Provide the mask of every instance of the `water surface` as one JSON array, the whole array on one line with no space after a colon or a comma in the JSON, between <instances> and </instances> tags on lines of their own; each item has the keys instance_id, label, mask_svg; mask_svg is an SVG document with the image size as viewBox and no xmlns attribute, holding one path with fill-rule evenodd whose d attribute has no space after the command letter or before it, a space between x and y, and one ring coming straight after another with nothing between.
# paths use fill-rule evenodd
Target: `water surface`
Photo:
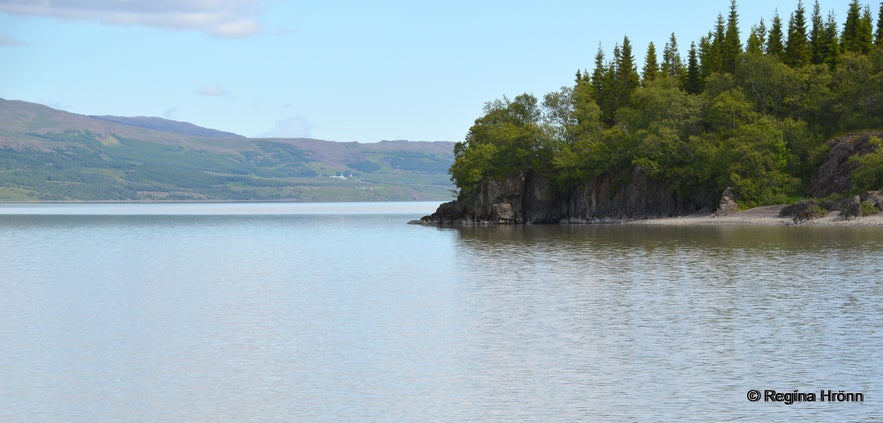
<instances>
[{"instance_id":1,"label":"water surface","mask_svg":"<svg viewBox=\"0 0 883 423\"><path fill-rule=\"evenodd\" d=\"M163 204L13 205L0 208L0 420L15 422L167 421L789 421L871 420L883 414L883 288L880 283L883 232L880 228L752 227L679 227L632 225L574 225L435 228L404 224L435 209L432 203L257 204ZM811 392L827 389L865 393L864 403L751 403L745 397L748 389Z\"/></svg>"}]
</instances>

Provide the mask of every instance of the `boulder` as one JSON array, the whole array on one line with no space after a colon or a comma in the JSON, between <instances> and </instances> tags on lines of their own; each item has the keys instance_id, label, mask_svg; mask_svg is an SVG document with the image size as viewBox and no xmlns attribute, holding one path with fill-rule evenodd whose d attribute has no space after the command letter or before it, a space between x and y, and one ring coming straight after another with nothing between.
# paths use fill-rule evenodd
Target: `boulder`
<instances>
[{"instance_id":1,"label":"boulder","mask_svg":"<svg viewBox=\"0 0 883 423\"><path fill-rule=\"evenodd\" d=\"M867 202L871 203L879 210L883 210L883 189L875 191L868 191L861 195L861 202Z\"/></svg>"},{"instance_id":2,"label":"boulder","mask_svg":"<svg viewBox=\"0 0 883 423\"><path fill-rule=\"evenodd\" d=\"M793 222L797 224L825 216L829 213L829 209L822 206L814 200L805 200L783 207L779 215L781 217L792 217Z\"/></svg>"},{"instance_id":3,"label":"boulder","mask_svg":"<svg viewBox=\"0 0 883 423\"><path fill-rule=\"evenodd\" d=\"M733 214L738 211L738 204L736 201L737 197L733 191L729 187L724 190L721 197L717 211L715 212L715 216L725 216Z\"/></svg>"},{"instance_id":4,"label":"boulder","mask_svg":"<svg viewBox=\"0 0 883 423\"><path fill-rule=\"evenodd\" d=\"M862 216L861 200L859 196L854 196L843 200L840 204L840 208L841 212L840 215L842 219L851 220Z\"/></svg>"}]
</instances>

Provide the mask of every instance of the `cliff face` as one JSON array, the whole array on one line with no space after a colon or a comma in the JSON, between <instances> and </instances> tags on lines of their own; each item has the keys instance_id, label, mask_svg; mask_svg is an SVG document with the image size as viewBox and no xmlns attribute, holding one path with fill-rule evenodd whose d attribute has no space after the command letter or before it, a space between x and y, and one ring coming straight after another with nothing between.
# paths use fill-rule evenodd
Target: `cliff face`
<instances>
[{"instance_id":1,"label":"cliff face","mask_svg":"<svg viewBox=\"0 0 883 423\"><path fill-rule=\"evenodd\" d=\"M830 140L828 144L830 151L827 159L816 171L811 181L811 193L813 197L825 197L832 194L848 192L852 188L849 178L857 166L849 161L850 157L857 155L863 155L873 151L875 147L870 142L871 137L883 138L883 132L875 131L849 134Z\"/></svg>"},{"instance_id":2,"label":"cliff face","mask_svg":"<svg viewBox=\"0 0 883 423\"><path fill-rule=\"evenodd\" d=\"M557 193L548 177L530 173L517 173L500 180L488 180L469 191L462 191L455 201L442 204L434 214L424 217L416 223L435 225L458 224L589 223L616 222L690 214L702 210L710 212L715 208L719 216L735 212L737 195L728 188L722 194L698 194L688 197L679 195L665 183L652 179L638 167L634 167L630 174L592 180L567 193ZM817 170L811 182L811 196L822 197L834 194L845 194L851 192L850 177L856 165L848 160L851 156L867 154L875 148L870 142L871 137L883 137L883 132L859 132L829 140L829 157ZM866 193L861 200L883 202L882 190Z\"/></svg>"},{"instance_id":3,"label":"cliff face","mask_svg":"<svg viewBox=\"0 0 883 423\"><path fill-rule=\"evenodd\" d=\"M548 177L529 173L518 173L501 180L490 180L478 186L474 191L462 192L456 200L441 205L435 213L420 220L422 224L474 224L489 223L496 224L519 223L576 223L609 222L658 217L666 217L693 212L700 209L709 207L711 198L698 201L681 199L665 184L651 179L639 168L635 168L628 179L623 182L614 178L605 178L588 182L572 192L565 194L557 193Z\"/></svg>"}]
</instances>

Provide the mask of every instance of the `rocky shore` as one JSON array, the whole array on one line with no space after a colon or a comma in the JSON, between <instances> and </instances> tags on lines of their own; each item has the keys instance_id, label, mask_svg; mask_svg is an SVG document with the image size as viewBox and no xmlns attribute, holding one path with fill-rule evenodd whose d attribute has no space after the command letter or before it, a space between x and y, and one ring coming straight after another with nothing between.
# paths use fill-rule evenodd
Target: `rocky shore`
<instances>
[{"instance_id":1,"label":"rocky shore","mask_svg":"<svg viewBox=\"0 0 883 423\"><path fill-rule=\"evenodd\" d=\"M457 199L440 205L434 214L409 223L437 226L455 225L511 224L622 223L688 225L803 225L826 226L883 226L883 189L852 195L855 191L850 184L850 176L857 166L849 157L866 154L873 150L872 138L883 138L883 132L874 131L850 134L830 140L828 157L815 172L809 193L814 197L839 200L805 200L789 205L764 206L740 211L739 196L728 188L722 193L682 193L661 181L652 178L637 165L628 174L588 180L566 192L559 191L548 177L531 172L513 173L504 178L489 179L460 192Z\"/></svg>"},{"instance_id":2,"label":"rocky shore","mask_svg":"<svg viewBox=\"0 0 883 423\"><path fill-rule=\"evenodd\" d=\"M879 213L865 216L847 218L843 216L843 212L837 211L830 212L822 217L800 221L791 216L782 216L781 211L787 206L781 205L758 207L727 215L721 216L710 213L699 213L686 216L636 220L628 222L632 224L654 225L696 226L701 225L739 225L772 226L796 225L807 226L878 226L883 227L883 213Z\"/></svg>"}]
</instances>

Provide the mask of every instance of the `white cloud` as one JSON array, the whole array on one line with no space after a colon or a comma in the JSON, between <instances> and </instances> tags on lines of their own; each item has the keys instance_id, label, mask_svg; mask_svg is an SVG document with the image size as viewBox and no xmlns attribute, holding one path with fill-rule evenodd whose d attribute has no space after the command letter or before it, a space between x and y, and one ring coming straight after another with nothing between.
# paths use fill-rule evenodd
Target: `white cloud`
<instances>
[{"instance_id":1,"label":"white cloud","mask_svg":"<svg viewBox=\"0 0 883 423\"><path fill-rule=\"evenodd\" d=\"M175 120L177 120L178 112L178 111L177 107L172 107L166 110L165 110L161 116L166 119Z\"/></svg>"},{"instance_id":2,"label":"white cloud","mask_svg":"<svg viewBox=\"0 0 883 423\"><path fill-rule=\"evenodd\" d=\"M0 47L12 47L25 45L26 43L13 37L4 34L0 34Z\"/></svg>"},{"instance_id":3,"label":"white cloud","mask_svg":"<svg viewBox=\"0 0 883 423\"><path fill-rule=\"evenodd\" d=\"M195 94L202 96L214 96L218 97L230 95L230 91L216 85L201 87L195 90Z\"/></svg>"},{"instance_id":4,"label":"white cloud","mask_svg":"<svg viewBox=\"0 0 883 423\"><path fill-rule=\"evenodd\" d=\"M310 138L312 131L314 125L305 117L299 115L297 116L293 116L277 121L273 129L260 135L260 137L271 138Z\"/></svg>"},{"instance_id":5,"label":"white cloud","mask_svg":"<svg viewBox=\"0 0 883 423\"><path fill-rule=\"evenodd\" d=\"M137 0L133 1L107 0L67 0L63 1L43 0L0 0L0 12L78 20L88 20L117 25L141 25L177 29L199 30L215 36L240 38L254 35L260 28L260 23L255 16L262 10L258 0Z\"/></svg>"}]
</instances>

